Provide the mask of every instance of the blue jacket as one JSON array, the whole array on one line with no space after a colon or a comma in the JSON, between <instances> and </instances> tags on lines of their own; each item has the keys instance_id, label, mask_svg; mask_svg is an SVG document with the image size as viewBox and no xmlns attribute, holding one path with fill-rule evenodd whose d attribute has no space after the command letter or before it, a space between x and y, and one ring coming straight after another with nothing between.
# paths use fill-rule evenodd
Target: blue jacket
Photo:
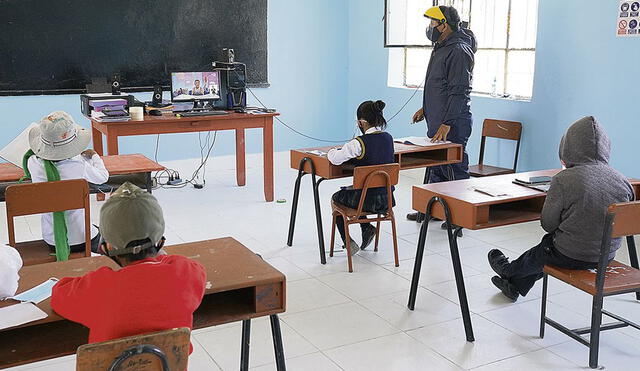
<instances>
[{"instance_id":1,"label":"blue jacket","mask_svg":"<svg viewBox=\"0 0 640 371\"><path fill-rule=\"evenodd\" d=\"M424 88L423 107L427 124L429 137L433 137L442 123L451 126L451 130L448 136L448 140L465 145L471 133L472 119L470 109L470 101L471 85L474 63L474 55L477 48L475 37L471 31L467 29L460 28L441 43L436 43L431 55L427 71Z\"/></svg>"}]
</instances>

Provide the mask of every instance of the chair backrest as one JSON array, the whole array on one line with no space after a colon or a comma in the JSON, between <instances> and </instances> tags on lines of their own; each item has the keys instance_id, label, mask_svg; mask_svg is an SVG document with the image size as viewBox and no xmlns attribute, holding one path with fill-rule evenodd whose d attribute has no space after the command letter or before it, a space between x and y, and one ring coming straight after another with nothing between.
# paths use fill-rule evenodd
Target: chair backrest
<instances>
[{"instance_id":1,"label":"chair backrest","mask_svg":"<svg viewBox=\"0 0 640 371\"><path fill-rule=\"evenodd\" d=\"M491 119L485 119L483 123L479 163L483 164L485 144L487 137L517 141L515 155L513 170L516 170L522 130L522 124L519 122Z\"/></svg>"},{"instance_id":2,"label":"chair backrest","mask_svg":"<svg viewBox=\"0 0 640 371\"><path fill-rule=\"evenodd\" d=\"M71 210L78 209L84 209L85 213L85 222L86 256L90 256L90 231L90 210L89 187L87 181L83 179L75 179L73 180L67 180L51 182L30 183L14 185L7 187L5 193L8 234L9 240L9 245L15 247L16 243L15 239L14 218L18 216L30 215L50 212Z\"/></svg>"},{"instance_id":3,"label":"chair backrest","mask_svg":"<svg viewBox=\"0 0 640 371\"><path fill-rule=\"evenodd\" d=\"M126 371L142 370L147 371L163 370L179 371L187 369L190 346L190 328L177 328L169 330L134 336L97 343L82 345L77 349L76 370L81 371L111 370Z\"/></svg>"},{"instance_id":4,"label":"chair backrest","mask_svg":"<svg viewBox=\"0 0 640 371\"><path fill-rule=\"evenodd\" d=\"M355 167L353 185L354 189L362 189L368 186L367 188L384 187L395 185L398 183L399 175L399 164L395 163L382 165L363 166Z\"/></svg>"}]
</instances>

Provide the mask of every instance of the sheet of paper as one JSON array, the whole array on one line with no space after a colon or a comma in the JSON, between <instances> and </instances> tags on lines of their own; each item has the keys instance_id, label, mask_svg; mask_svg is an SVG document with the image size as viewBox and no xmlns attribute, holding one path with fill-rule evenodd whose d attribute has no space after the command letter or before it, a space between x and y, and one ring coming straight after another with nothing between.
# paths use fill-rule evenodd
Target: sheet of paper
<instances>
[{"instance_id":1,"label":"sheet of paper","mask_svg":"<svg viewBox=\"0 0 640 371\"><path fill-rule=\"evenodd\" d=\"M31 128L37 126L37 123L32 123L8 144L0 150L0 157L9 162L21 168L22 168L22 160L27 150L29 149L28 134Z\"/></svg>"},{"instance_id":2,"label":"sheet of paper","mask_svg":"<svg viewBox=\"0 0 640 371\"><path fill-rule=\"evenodd\" d=\"M496 187L474 187L474 191L482 193L491 196L491 197L508 196L508 193L503 192L500 188Z\"/></svg>"},{"instance_id":3,"label":"sheet of paper","mask_svg":"<svg viewBox=\"0 0 640 371\"><path fill-rule=\"evenodd\" d=\"M20 325L45 318L47 317L47 314L32 303L19 303L8 307L0 308L0 330Z\"/></svg>"},{"instance_id":4,"label":"sheet of paper","mask_svg":"<svg viewBox=\"0 0 640 371\"><path fill-rule=\"evenodd\" d=\"M58 282L58 278L50 278L50 279L39 285L29 290L23 292L11 298L23 302L31 302L37 304L46 299L50 297L52 292L52 287Z\"/></svg>"},{"instance_id":5,"label":"sheet of paper","mask_svg":"<svg viewBox=\"0 0 640 371\"><path fill-rule=\"evenodd\" d=\"M431 138L425 137L404 137L406 138L402 138L394 139L394 142L398 143L414 145L419 146L424 146L424 147L437 145L441 144L450 143L449 141L440 141L432 143Z\"/></svg>"}]
</instances>

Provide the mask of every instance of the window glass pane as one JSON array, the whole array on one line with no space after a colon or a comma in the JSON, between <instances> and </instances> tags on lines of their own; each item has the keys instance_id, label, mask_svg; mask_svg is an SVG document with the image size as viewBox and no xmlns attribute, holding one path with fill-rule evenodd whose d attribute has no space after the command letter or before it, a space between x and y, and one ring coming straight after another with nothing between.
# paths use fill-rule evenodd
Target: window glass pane
<instances>
[{"instance_id":1,"label":"window glass pane","mask_svg":"<svg viewBox=\"0 0 640 371\"><path fill-rule=\"evenodd\" d=\"M501 95L504 93L504 83L505 53L504 51L482 50L478 50L475 55L475 61L473 81L472 86L472 91L477 92Z\"/></svg>"},{"instance_id":2,"label":"window glass pane","mask_svg":"<svg viewBox=\"0 0 640 371\"><path fill-rule=\"evenodd\" d=\"M426 5L424 0L386 0L387 8L387 12L385 21L387 26L387 43L391 45L431 45L431 43L426 37L425 31L428 24L428 19L423 16L430 3Z\"/></svg>"},{"instance_id":3,"label":"window glass pane","mask_svg":"<svg viewBox=\"0 0 640 371\"><path fill-rule=\"evenodd\" d=\"M535 51L513 51L508 53L508 68L506 92L512 96L523 97L532 97L535 60Z\"/></svg>"},{"instance_id":4,"label":"window glass pane","mask_svg":"<svg viewBox=\"0 0 640 371\"><path fill-rule=\"evenodd\" d=\"M470 29L474 32L478 41L478 46L482 48L506 48L507 40L507 19L509 0L477 0L472 2Z\"/></svg>"},{"instance_id":5,"label":"window glass pane","mask_svg":"<svg viewBox=\"0 0 640 371\"><path fill-rule=\"evenodd\" d=\"M512 0L511 8L510 27L510 35L509 48L535 48L536 44L537 23L538 13L537 4L538 6L538 0Z\"/></svg>"},{"instance_id":6,"label":"window glass pane","mask_svg":"<svg viewBox=\"0 0 640 371\"><path fill-rule=\"evenodd\" d=\"M406 53L405 86L421 86L423 83L425 78L430 56L431 54L432 48L407 48Z\"/></svg>"}]
</instances>

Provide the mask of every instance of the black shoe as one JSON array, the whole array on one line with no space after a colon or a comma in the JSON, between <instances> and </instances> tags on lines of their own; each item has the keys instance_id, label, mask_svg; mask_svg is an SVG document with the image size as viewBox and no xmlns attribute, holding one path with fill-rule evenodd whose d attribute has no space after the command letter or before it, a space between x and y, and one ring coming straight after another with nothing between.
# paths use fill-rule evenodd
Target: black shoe
<instances>
[{"instance_id":1,"label":"black shoe","mask_svg":"<svg viewBox=\"0 0 640 371\"><path fill-rule=\"evenodd\" d=\"M491 279L492 283L508 298L514 302L518 300L519 294L516 287L507 280L502 278L498 276L493 276Z\"/></svg>"},{"instance_id":2,"label":"black shoe","mask_svg":"<svg viewBox=\"0 0 640 371\"><path fill-rule=\"evenodd\" d=\"M441 229L446 230L447 230L447 222L443 222L441 225ZM457 237L463 237L463 234L462 229L460 229L457 234ZM454 230L459 226L453 225L452 225L452 230L456 231Z\"/></svg>"},{"instance_id":3,"label":"black shoe","mask_svg":"<svg viewBox=\"0 0 640 371\"><path fill-rule=\"evenodd\" d=\"M419 217L419 213L415 212L414 212L406 215L407 220L414 221L418 221Z\"/></svg>"},{"instance_id":4,"label":"black shoe","mask_svg":"<svg viewBox=\"0 0 640 371\"><path fill-rule=\"evenodd\" d=\"M360 250L360 249L356 242L352 239L350 239L350 250L349 252L351 256L353 256L357 254ZM342 249L346 249L346 245L344 245L343 244Z\"/></svg>"},{"instance_id":5,"label":"black shoe","mask_svg":"<svg viewBox=\"0 0 640 371\"><path fill-rule=\"evenodd\" d=\"M488 254L488 261L493 271L497 274L502 278L507 278L505 273L510 264L507 257L498 249L491 249Z\"/></svg>"},{"instance_id":6,"label":"black shoe","mask_svg":"<svg viewBox=\"0 0 640 371\"><path fill-rule=\"evenodd\" d=\"M372 226L368 226L370 227L366 227L365 231L362 234L362 243L360 247L361 250L364 250L370 245L374 238L376 234L376 228Z\"/></svg>"}]
</instances>

